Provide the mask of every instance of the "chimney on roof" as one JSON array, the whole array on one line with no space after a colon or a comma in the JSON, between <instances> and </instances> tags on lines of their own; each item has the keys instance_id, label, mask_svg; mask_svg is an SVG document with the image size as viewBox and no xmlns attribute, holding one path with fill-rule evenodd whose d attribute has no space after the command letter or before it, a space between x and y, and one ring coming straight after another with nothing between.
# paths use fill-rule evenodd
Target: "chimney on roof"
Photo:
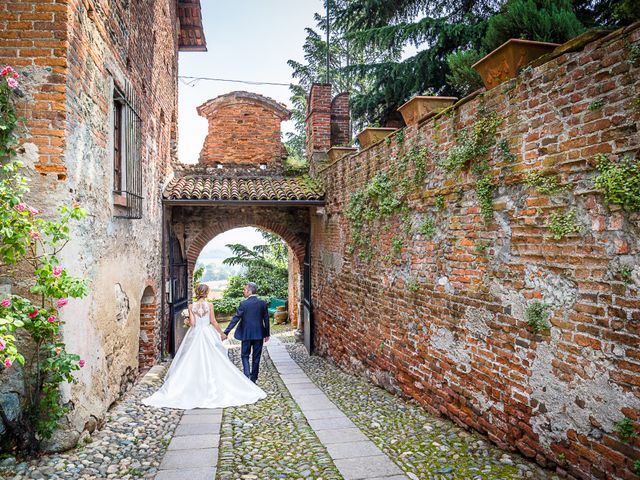
<instances>
[{"instance_id":1,"label":"chimney on roof","mask_svg":"<svg viewBox=\"0 0 640 480\"><path fill-rule=\"evenodd\" d=\"M330 84L317 84L312 85L307 101L306 132L306 153L313 173L317 164L326 160L326 153L332 146L348 144L351 139L349 99L349 94L345 92L338 94L332 101L332 88Z\"/></svg>"}]
</instances>

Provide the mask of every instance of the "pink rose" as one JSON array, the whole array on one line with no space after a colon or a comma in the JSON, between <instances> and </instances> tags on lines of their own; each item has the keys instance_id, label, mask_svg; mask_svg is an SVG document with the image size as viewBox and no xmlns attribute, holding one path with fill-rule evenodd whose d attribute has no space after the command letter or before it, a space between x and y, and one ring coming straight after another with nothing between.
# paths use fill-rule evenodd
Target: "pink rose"
<instances>
[{"instance_id":1,"label":"pink rose","mask_svg":"<svg viewBox=\"0 0 640 480\"><path fill-rule=\"evenodd\" d=\"M56 321L56 316L52 315L48 317L47 320L50 323L52 323Z\"/></svg>"},{"instance_id":2,"label":"pink rose","mask_svg":"<svg viewBox=\"0 0 640 480\"><path fill-rule=\"evenodd\" d=\"M18 84L18 82L13 78L8 78L7 81L8 86L13 89L17 88Z\"/></svg>"},{"instance_id":3,"label":"pink rose","mask_svg":"<svg viewBox=\"0 0 640 480\"><path fill-rule=\"evenodd\" d=\"M7 357L4 362L4 363L5 368L10 368L12 365L12 360L8 357Z\"/></svg>"},{"instance_id":4,"label":"pink rose","mask_svg":"<svg viewBox=\"0 0 640 480\"><path fill-rule=\"evenodd\" d=\"M79 360L79 364L80 368L83 368L85 365L85 361L86 360L83 359Z\"/></svg>"},{"instance_id":5,"label":"pink rose","mask_svg":"<svg viewBox=\"0 0 640 480\"><path fill-rule=\"evenodd\" d=\"M5 307L5 308L11 306L11 300L9 299L4 299L0 302L0 306Z\"/></svg>"},{"instance_id":6,"label":"pink rose","mask_svg":"<svg viewBox=\"0 0 640 480\"><path fill-rule=\"evenodd\" d=\"M14 72L12 76L15 79L19 78L19 74L16 72Z\"/></svg>"},{"instance_id":7,"label":"pink rose","mask_svg":"<svg viewBox=\"0 0 640 480\"><path fill-rule=\"evenodd\" d=\"M4 339L0 337L0 351L4 350L6 346L6 343Z\"/></svg>"},{"instance_id":8,"label":"pink rose","mask_svg":"<svg viewBox=\"0 0 640 480\"><path fill-rule=\"evenodd\" d=\"M19 203L14 207L17 211L21 212L26 210L27 209L27 205L24 203Z\"/></svg>"},{"instance_id":9,"label":"pink rose","mask_svg":"<svg viewBox=\"0 0 640 480\"><path fill-rule=\"evenodd\" d=\"M57 307L59 308L64 306L68 303L68 299L64 298L60 298L57 302Z\"/></svg>"},{"instance_id":10,"label":"pink rose","mask_svg":"<svg viewBox=\"0 0 640 480\"><path fill-rule=\"evenodd\" d=\"M28 209L30 213L30 214L35 215L39 214L39 210L36 209L32 207L29 207Z\"/></svg>"},{"instance_id":11,"label":"pink rose","mask_svg":"<svg viewBox=\"0 0 640 480\"><path fill-rule=\"evenodd\" d=\"M55 277L60 277L60 276L64 269L63 268L63 267L58 266L54 266L52 270L52 275Z\"/></svg>"},{"instance_id":12,"label":"pink rose","mask_svg":"<svg viewBox=\"0 0 640 480\"><path fill-rule=\"evenodd\" d=\"M36 308L35 310L28 314L29 319L30 318L35 318L38 314L39 312Z\"/></svg>"},{"instance_id":13,"label":"pink rose","mask_svg":"<svg viewBox=\"0 0 640 480\"><path fill-rule=\"evenodd\" d=\"M35 230L31 230L29 233L29 237L34 240L40 238L40 234L39 232Z\"/></svg>"},{"instance_id":14,"label":"pink rose","mask_svg":"<svg viewBox=\"0 0 640 480\"><path fill-rule=\"evenodd\" d=\"M7 65L0 72L1 75L6 75L14 71L12 67Z\"/></svg>"}]
</instances>

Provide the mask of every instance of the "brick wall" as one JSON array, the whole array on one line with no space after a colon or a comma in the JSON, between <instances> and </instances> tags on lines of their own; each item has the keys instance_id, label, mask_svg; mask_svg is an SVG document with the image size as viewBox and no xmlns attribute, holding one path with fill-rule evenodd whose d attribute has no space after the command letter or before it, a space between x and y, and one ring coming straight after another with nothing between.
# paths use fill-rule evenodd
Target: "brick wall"
<instances>
[{"instance_id":1,"label":"brick wall","mask_svg":"<svg viewBox=\"0 0 640 480\"><path fill-rule=\"evenodd\" d=\"M288 119L290 114L284 106L267 97L248 92L233 92L208 101L198 108L198 113L208 119L208 131L199 160L200 164L210 166L218 164L227 165L257 165L264 164L271 169L281 167L282 162L286 157L286 150L281 140L281 122Z\"/></svg>"},{"instance_id":2,"label":"brick wall","mask_svg":"<svg viewBox=\"0 0 640 480\"><path fill-rule=\"evenodd\" d=\"M327 190L326 215L312 218L313 297L318 351L393 391L413 397L431 411L486 434L493 442L531 457L565 477L633 479L633 462L640 457L640 441L623 442L614 426L626 416L632 419L638 432L640 415L640 216L607 204L593 184L595 154L637 156L640 149L638 95L640 91L640 61L632 49L640 47L640 30L637 25L521 73L518 78L459 103L454 110L404 130L403 136L343 159L319 172ZM472 164L456 174L448 174L437 165L452 147L461 130L492 111L501 119L494 145L489 150L487 175L492 179L494 212L488 224L482 221ZM408 190L408 210L365 224L366 244L351 252L352 231L344 214L352 195L383 171ZM548 226L554 212L565 212L574 206L581 231L554 241ZM522 182L527 171L556 175L566 190L552 195L542 194ZM526 310L536 299L549 305L551 330L536 334L527 324ZM425 180L415 187L418 163L405 155L414 147L425 147ZM434 219L434 235L418 232L428 218ZM444 207L436 206L441 195Z\"/></svg>"},{"instance_id":3,"label":"brick wall","mask_svg":"<svg viewBox=\"0 0 640 480\"><path fill-rule=\"evenodd\" d=\"M141 372L146 371L155 364L159 354L158 343L158 337L157 326L158 320L157 316L155 295L152 288L148 287L145 291L141 300L140 313L140 336L138 358L138 367Z\"/></svg>"},{"instance_id":4,"label":"brick wall","mask_svg":"<svg viewBox=\"0 0 640 480\"><path fill-rule=\"evenodd\" d=\"M331 98L332 92L330 84L313 84L307 99L306 136L306 153L309 158L313 158L315 154L327 151L331 146Z\"/></svg>"},{"instance_id":5,"label":"brick wall","mask_svg":"<svg viewBox=\"0 0 640 480\"><path fill-rule=\"evenodd\" d=\"M342 92L334 97L331 103L331 122L330 126L331 130L331 145L347 145L351 140L351 128L350 117L349 96L349 92Z\"/></svg>"}]
</instances>

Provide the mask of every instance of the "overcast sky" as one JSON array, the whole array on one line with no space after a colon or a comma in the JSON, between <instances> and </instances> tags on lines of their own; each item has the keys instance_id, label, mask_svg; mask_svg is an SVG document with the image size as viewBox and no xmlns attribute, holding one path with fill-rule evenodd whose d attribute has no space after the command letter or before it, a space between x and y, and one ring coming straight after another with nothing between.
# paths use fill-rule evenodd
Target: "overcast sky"
<instances>
[{"instance_id":1,"label":"overcast sky","mask_svg":"<svg viewBox=\"0 0 640 480\"><path fill-rule=\"evenodd\" d=\"M303 45L306 34L304 28L313 24L313 14L323 9L323 0L239 0L222 2L210 0L203 0L201 4L208 53L179 53L179 75L187 76L287 83L292 82L291 71L286 62L290 59L303 60ZM196 107L209 100L223 94L238 90L250 91L270 97L290 106L288 86L253 85L225 82L199 81L190 87L179 81L179 157L182 162L193 163L197 161L207 130L206 120L197 114ZM252 229L235 229L217 237L205 248L204 253L215 250L229 243L244 243L249 247L262 242L262 237ZM283 122L283 131L290 131L293 127L287 122Z\"/></svg>"}]
</instances>

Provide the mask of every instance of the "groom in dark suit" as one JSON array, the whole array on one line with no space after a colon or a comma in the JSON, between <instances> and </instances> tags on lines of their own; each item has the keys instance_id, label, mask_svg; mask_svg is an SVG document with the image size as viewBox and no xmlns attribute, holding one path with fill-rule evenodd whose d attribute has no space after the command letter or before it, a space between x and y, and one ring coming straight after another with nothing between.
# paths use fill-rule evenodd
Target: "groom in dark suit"
<instances>
[{"instance_id":1,"label":"groom in dark suit","mask_svg":"<svg viewBox=\"0 0 640 480\"><path fill-rule=\"evenodd\" d=\"M243 293L246 299L242 301L235 315L224 332L227 337L231 330L238 324L234 337L241 342L241 355L244 374L255 383L257 381L259 370L259 366L263 344L269 340L269 316L267 303L256 296L257 286L254 282L249 282L244 288ZM250 369L249 359L250 353L252 358L251 367Z\"/></svg>"}]
</instances>

